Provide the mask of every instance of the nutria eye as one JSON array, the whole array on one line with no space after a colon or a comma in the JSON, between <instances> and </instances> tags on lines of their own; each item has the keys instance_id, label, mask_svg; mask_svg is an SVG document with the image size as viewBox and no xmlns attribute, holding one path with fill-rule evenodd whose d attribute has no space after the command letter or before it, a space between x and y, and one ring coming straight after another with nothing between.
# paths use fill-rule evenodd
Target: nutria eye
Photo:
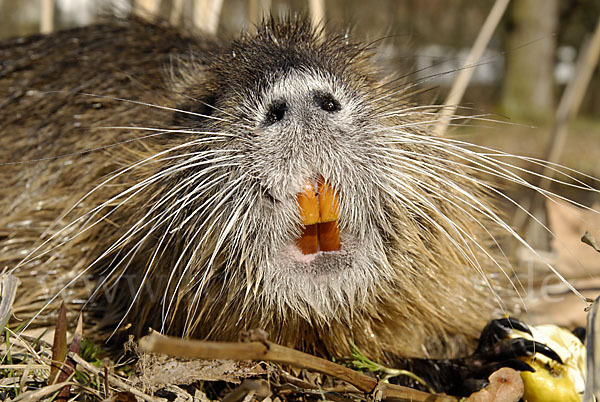
<instances>
[{"instance_id":1,"label":"nutria eye","mask_svg":"<svg viewBox=\"0 0 600 402\"><path fill-rule=\"evenodd\" d=\"M331 113L339 111L341 107L340 103L336 100L332 94L323 92L316 92L313 98L316 104L323 110L327 112Z\"/></svg>"},{"instance_id":2,"label":"nutria eye","mask_svg":"<svg viewBox=\"0 0 600 402\"><path fill-rule=\"evenodd\" d=\"M270 125L282 120L284 116L288 109L286 102L282 100L278 100L273 102L269 107L268 110L265 123L268 125Z\"/></svg>"}]
</instances>

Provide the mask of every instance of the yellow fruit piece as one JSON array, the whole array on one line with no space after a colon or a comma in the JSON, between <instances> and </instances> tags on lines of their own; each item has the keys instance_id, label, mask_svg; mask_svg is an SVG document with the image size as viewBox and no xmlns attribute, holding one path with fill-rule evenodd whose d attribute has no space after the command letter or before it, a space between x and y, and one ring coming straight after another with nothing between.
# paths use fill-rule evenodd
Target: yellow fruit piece
<instances>
[{"instance_id":1,"label":"yellow fruit piece","mask_svg":"<svg viewBox=\"0 0 600 402\"><path fill-rule=\"evenodd\" d=\"M523 380L525 388L523 399L528 402L580 402L582 396L576 391L573 383L568 374L568 368L556 363L555 367L550 367L537 361L530 365L537 371L535 373L527 372L521 372L521 376Z\"/></svg>"},{"instance_id":2,"label":"yellow fruit piece","mask_svg":"<svg viewBox=\"0 0 600 402\"><path fill-rule=\"evenodd\" d=\"M542 325L532 328L533 339L553 349L563 360L563 365L538 353L531 359L526 360L537 372L520 372L525 386L524 400L528 402L578 402L582 400L585 384L585 346L576 336L566 329L553 325ZM522 337L532 339L530 335L515 331L512 337Z\"/></svg>"}]
</instances>

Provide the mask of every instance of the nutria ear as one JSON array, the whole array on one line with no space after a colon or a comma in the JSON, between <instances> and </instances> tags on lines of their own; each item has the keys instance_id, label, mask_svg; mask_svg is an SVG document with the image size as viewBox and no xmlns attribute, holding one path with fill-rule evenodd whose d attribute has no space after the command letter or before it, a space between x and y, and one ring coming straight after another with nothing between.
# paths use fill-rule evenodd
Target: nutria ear
<instances>
[{"instance_id":1,"label":"nutria ear","mask_svg":"<svg viewBox=\"0 0 600 402\"><path fill-rule=\"evenodd\" d=\"M214 112L216 98L214 94L207 92L201 96L190 98L178 104L174 113L173 120L173 124L177 126L195 127L202 126L205 121L211 117Z\"/></svg>"},{"instance_id":2,"label":"nutria ear","mask_svg":"<svg viewBox=\"0 0 600 402\"><path fill-rule=\"evenodd\" d=\"M207 61L197 57L188 55L188 57L182 57L171 59L171 65L167 73L169 85L172 94L175 98L176 110L173 117L173 124L178 125L184 125L187 127L196 127L203 124L215 112L216 97L215 92L218 87L217 79L207 67Z\"/></svg>"}]
</instances>

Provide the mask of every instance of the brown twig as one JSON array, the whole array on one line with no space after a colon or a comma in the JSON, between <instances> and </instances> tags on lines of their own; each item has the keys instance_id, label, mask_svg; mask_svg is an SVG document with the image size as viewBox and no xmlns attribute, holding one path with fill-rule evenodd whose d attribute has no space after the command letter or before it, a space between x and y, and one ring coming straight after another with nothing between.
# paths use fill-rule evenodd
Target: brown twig
<instances>
[{"instance_id":1,"label":"brown twig","mask_svg":"<svg viewBox=\"0 0 600 402\"><path fill-rule=\"evenodd\" d=\"M363 392L383 399L390 398L401 401L456 401L455 398L444 395L435 395L426 393L409 388L381 382L376 379L324 359L317 357L267 341L242 343L230 342L217 342L189 340L164 336L155 333L140 339L140 345L146 352L160 353L172 356L206 359L221 359L267 361L295 366L335 377L351 384Z\"/></svg>"}]
</instances>

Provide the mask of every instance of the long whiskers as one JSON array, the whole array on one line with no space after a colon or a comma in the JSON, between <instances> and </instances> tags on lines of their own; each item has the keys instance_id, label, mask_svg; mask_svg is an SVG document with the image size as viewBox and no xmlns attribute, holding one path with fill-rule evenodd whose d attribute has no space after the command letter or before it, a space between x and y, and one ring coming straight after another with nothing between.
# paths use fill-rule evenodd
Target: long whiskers
<instances>
[{"instance_id":1,"label":"long whiskers","mask_svg":"<svg viewBox=\"0 0 600 402\"><path fill-rule=\"evenodd\" d=\"M411 133L397 131L384 141L388 144L394 144L394 148L383 147L384 151L405 156L405 160L399 159L400 166L410 171L415 169L415 165L419 166L418 173L449 185L454 183L442 178L450 175L456 177L463 182L471 182L478 187L483 188L506 199L519 208L524 209L518 203L486 182L471 176L467 176L464 172L471 171L490 175L505 179L539 192L554 201L552 197L563 199L581 207L588 208L575 202L538 188L523 179L508 168L520 169L508 163L494 159L495 153L489 154L471 151L453 142L443 138L416 135ZM545 261L538 253L507 224L503 221L490 209L486 207L482 210L489 218L512 236L531 252L543 261ZM583 296L551 265L546 261L547 265L551 271L567 285L571 291L583 300ZM424 157L423 153L402 148L402 144L406 147L413 145L425 147L436 152L427 151L427 164L420 162ZM476 202L478 207L483 206L476 197L471 197L463 191L459 191L463 196L467 195L470 201L466 204L475 207L471 202ZM572 185L578 188L582 188L592 191L598 191L587 185ZM534 220L552 235L552 231L533 216ZM553 181L565 184L569 184L557 179ZM449 169L453 165L458 169ZM527 170L523 170L529 173L536 174ZM509 155L501 153L502 157ZM537 163L544 163L537 159ZM454 187L456 191L461 188ZM467 162L463 164L460 160Z\"/></svg>"}]
</instances>

